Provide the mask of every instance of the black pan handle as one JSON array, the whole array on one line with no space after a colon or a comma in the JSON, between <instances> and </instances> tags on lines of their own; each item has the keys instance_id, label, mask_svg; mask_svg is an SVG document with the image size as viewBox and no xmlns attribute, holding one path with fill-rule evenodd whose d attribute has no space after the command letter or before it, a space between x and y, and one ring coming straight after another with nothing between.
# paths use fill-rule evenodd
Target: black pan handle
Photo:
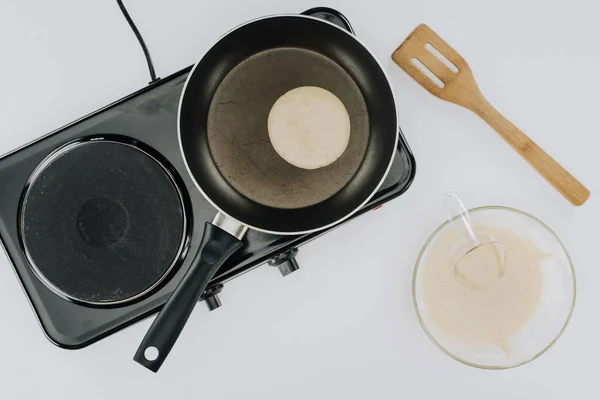
<instances>
[{"instance_id":1,"label":"black pan handle","mask_svg":"<svg viewBox=\"0 0 600 400\"><path fill-rule=\"evenodd\" d=\"M353 34L355 33L350 23L346 17L340 12L332 8L326 7L315 7L317 8L312 8L301 13L301 14L318 18L325 20L339 26Z\"/></svg>"},{"instance_id":2,"label":"black pan handle","mask_svg":"<svg viewBox=\"0 0 600 400\"><path fill-rule=\"evenodd\" d=\"M158 371L168 355L184 327L199 298L202 294L220 266L237 250L243 245L242 241L211 223L206 222L202 240L199 250L182 280L156 318L142 341L134 357L135 361L154 372Z\"/></svg>"}]
</instances>

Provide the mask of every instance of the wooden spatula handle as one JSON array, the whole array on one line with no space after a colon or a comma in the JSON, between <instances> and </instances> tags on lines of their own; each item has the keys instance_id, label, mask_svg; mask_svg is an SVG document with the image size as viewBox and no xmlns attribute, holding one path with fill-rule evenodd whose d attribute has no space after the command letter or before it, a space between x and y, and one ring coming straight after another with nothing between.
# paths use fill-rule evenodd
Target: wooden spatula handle
<instances>
[{"instance_id":1,"label":"wooden spatula handle","mask_svg":"<svg viewBox=\"0 0 600 400\"><path fill-rule=\"evenodd\" d=\"M505 141L509 144L524 158L551 184L569 201L574 205L578 206L583 204L590 197L590 191L518 128L508 120L491 105L485 99L481 99L476 106L470 108L496 130Z\"/></svg>"}]
</instances>

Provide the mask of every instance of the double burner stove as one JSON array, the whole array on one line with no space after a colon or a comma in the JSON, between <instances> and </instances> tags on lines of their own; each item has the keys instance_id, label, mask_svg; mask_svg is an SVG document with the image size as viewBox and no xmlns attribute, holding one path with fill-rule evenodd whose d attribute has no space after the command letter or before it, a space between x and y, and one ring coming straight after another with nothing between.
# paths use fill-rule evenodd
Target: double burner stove
<instances>
[{"instance_id":1,"label":"double burner stove","mask_svg":"<svg viewBox=\"0 0 600 400\"><path fill-rule=\"evenodd\" d=\"M203 223L214 218L216 211L198 192L185 169L177 138L177 107L190 66L13 152L0 158L0 235L3 245L47 337L58 346L66 348L81 348L157 312L183 277L201 240ZM300 268L294 258L300 246L329 231L333 227L321 232L295 236L278 236L250 230L243 240L245 245L220 269L199 301L205 300L211 310L221 305L217 295L228 281L260 265L266 264L278 267L284 276ZM402 194L413 181L415 170L414 158L401 134L395 161L383 185L373 198L354 218ZM314 9L307 13L332 21L351 31L348 21L334 10Z\"/></svg>"}]
</instances>

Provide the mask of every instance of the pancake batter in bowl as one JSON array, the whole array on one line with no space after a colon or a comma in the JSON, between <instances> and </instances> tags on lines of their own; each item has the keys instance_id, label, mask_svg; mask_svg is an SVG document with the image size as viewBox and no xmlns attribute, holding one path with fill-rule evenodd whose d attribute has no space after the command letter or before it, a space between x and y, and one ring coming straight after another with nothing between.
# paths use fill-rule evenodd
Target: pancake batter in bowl
<instances>
[{"instance_id":1,"label":"pancake batter in bowl","mask_svg":"<svg viewBox=\"0 0 600 400\"><path fill-rule=\"evenodd\" d=\"M483 231L497 239L506 247L506 262L504 273L499 277L493 255L486 251L474 252L469 256L469 268L463 270L465 274L474 273L472 266L479 264L482 268L476 271L478 281L484 281L489 283L478 287L468 286L454 275L454 261L458 250L455 244L458 239L457 233L450 229L438 238L426 255L423 264L422 292L429 318L436 324L439 329L463 341L475 344L490 345L498 345L506 349L509 339L519 332L534 314L538 306L543 289L542 261L547 257L532 241L507 228L486 226L484 230L476 226L475 231Z\"/></svg>"}]
</instances>

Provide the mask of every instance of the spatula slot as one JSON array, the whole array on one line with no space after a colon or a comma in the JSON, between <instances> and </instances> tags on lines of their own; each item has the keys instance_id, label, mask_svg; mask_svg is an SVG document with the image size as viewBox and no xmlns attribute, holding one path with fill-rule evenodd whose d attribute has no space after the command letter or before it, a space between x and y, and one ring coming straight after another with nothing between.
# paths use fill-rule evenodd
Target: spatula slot
<instances>
[{"instance_id":1,"label":"spatula slot","mask_svg":"<svg viewBox=\"0 0 600 400\"><path fill-rule=\"evenodd\" d=\"M459 68L447 58L430 43L426 43L425 48L431 53L440 61L449 68L452 72L457 73L459 72Z\"/></svg>"},{"instance_id":2,"label":"spatula slot","mask_svg":"<svg viewBox=\"0 0 600 400\"><path fill-rule=\"evenodd\" d=\"M439 88L444 88L445 86L444 82L439 78L417 58L412 58L412 62L415 66L421 70L421 72L434 82Z\"/></svg>"}]
</instances>

